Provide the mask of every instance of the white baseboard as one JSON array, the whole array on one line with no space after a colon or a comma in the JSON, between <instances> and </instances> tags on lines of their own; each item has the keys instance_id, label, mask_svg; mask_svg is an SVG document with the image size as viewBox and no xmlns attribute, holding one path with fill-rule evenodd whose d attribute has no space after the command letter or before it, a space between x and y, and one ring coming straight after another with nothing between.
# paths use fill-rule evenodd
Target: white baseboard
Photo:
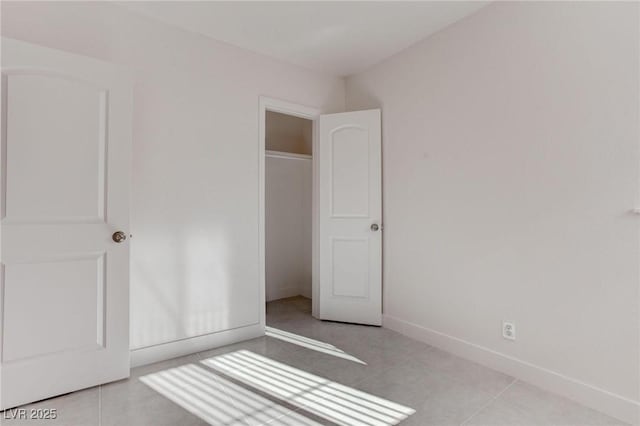
<instances>
[{"instance_id":1,"label":"white baseboard","mask_svg":"<svg viewBox=\"0 0 640 426\"><path fill-rule=\"evenodd\" d=\"M312 291L311 286L304 286L306 287L301 287L299 290L299 295L300 295L306 298L311 299L312 297Z\"/></svg>"},{"instance_id":2,"label":"white baseboard","mask_svg":"<svg viewBox=\"0 0 640 426\"><path fill-rule=\"evenodd\" d=\"M218 332L175 341L133 350L131 352L131 368L136 367L211 349L262 336L265 334L263 325L257 324Z\"/></svg>"},{"instance_id":3,"label":"white baseboard","mask_svg":"<svg viewBox=\"0 0 640 426\"><path fill-rule=\"evenodd\" d=\"M397 318L387 315L383 315L383 326L412 338L442 349L537 386L575 401L628 423L635 425L640 424L640 401L636 401L583 382L556 372L467 341Z\"/></svg>"},{"instance_id":4,"label":"white baseboard","mask_svg":"<svg viewBox=\"0 0 640 426\"><path fill-rule=\"evenodd\" d=\"M300 292L297 286L296 287L280 288L269 291L267 295L267 302L291 297L298 296Z\"/></svg>"}]
</instances>

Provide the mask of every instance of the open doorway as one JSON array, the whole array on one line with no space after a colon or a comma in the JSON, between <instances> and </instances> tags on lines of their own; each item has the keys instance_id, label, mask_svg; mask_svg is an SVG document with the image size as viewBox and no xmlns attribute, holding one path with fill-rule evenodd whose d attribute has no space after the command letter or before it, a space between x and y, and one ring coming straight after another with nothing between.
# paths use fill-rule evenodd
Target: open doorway
<instances>
[{"instance_id":1,"label":"open doorway","mask_svg":"<svg viewBox=\"0 0 640 426\"><path fill-rule=\"evenodd\" d=\"M266 111L265 136L265 278L266 302L292 298L311 300L312 296L312 157L312 120L272 111Z\"/></svg>"},{"instance_id":2,"label":"open doorway","mask_svg":"<svg viewBox=\"0 0 640 426\"><path fill-rule=\"evenodd\" d=\"M260 97L259 167L260 185L259 208L260 268L261 276L260 325L266 326L266 301L279 299L295 293L311 296L311 315L317 319L379 326L382 322L381 252L382 248L381 199L381 114L379 109L319 115L319 110L268 98ZM271 275L272 263L268 265L270 271L269 288L267 288L267 257L272 261L274 252L267 254L266 233L267 159L271 164L276 160L311 161L311 293L308 292L308 281L303 280L294 285L288 280L273 285L271 276L283 275L283 270ZM282 123L298 118L308 122L298 127L308 128L311 123L311 148L302 135L289 145L299 152L275 151L285 149L282 141L270 142L270 151L267 147L267 119L272 134L283 134L273 129L272 117L278 117ZM292 238L298 223L309 223L302 212L295 220L288 220L283 228L285 239ZM276 202L276 211L286 211L286 217L295 211L305 211L300 207L291 207L289 211ZM301 260L295 263L294 270L304 271L308 261ZM307 252L308 245L291 256L295 259ZM269 247L273 246L274 231L270 230ZM270 210L269 226L275 220ZM302 225L302 235L310 231ZM305 206L302 200L295 206Z\"/></svg>"},{"instance_id":3,"label":"open doorway","mask_svg":"<svg viewBox=\"0 0 640 426\"><path fill-rule=\"evenodd\" d=\"M317 230L317 170L315 152L318 111L307 107L263 97L260 101L261 132L260 136L261 158L261 248L265 251L261 254L263 278L262 319L262 324L266 325L267 304L275 309L284 302L295 303L303 315L316 316L318 299L313 295L317 292L316 234Z\"/></svg>"}]
</instances>

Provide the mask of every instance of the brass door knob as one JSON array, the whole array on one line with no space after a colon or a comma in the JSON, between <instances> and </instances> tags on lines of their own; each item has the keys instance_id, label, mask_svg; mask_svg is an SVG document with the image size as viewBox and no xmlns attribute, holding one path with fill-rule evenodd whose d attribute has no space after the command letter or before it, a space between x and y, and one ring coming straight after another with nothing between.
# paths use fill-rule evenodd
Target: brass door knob
<instances>
[{"instance_id":1,"label":"brass door knob","mask_svg":"<svg viewBox=\"0 0 640 426\"><path fill-rule=\"evenodd\" d=\"M113 241L117 243L121 243L127 239L125 238L127 238L125 233L121 231L116 231L118 232L113 233L112 237Z\"/></svg>"}]
</instances>

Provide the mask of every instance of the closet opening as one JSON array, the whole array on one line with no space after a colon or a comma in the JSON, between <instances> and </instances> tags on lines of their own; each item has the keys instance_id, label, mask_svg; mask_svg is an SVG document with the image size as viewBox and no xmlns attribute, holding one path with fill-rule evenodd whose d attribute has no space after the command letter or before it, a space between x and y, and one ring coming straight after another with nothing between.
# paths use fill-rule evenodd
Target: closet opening
<instances>
[{"instance_id":1,"label":"closet opening","mask_svg":"<svg viewBox=\"0 0 640 426\"><path fill-rule=\"evenodd\" d=\"M262 96L259 100L259 247L260 293L259 312L260 324L267 335L273 328L268 325L283 319L273 314L279 311L281 317L292 308L303 318L318 318L320 309L319 285L318 214L318 173L319 169L318 140L320 109Z\"/></svg>"},{"instance_id":2,"label":"closet opening","mask_svg":"<svg viewBox=\"0 0 640 426\"><path fill-rule=\"evenodd\" d=\"M311 315L312 283L312 209L313 179L313 120L274 111L265 110L265 290L267 326L272 315L276 316L278 311L288 308L303 315Z\"/></svg>"}]
</instances>

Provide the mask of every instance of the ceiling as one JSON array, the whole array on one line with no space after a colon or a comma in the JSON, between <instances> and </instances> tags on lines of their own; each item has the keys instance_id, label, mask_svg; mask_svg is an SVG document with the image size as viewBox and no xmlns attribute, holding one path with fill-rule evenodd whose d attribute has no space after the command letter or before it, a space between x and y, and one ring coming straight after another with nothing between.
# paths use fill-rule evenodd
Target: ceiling
<instances>
[{"instance_id":1,"label":"ceiling","mask_svg":"<svg viewBox=\"0 0 640 426\"><path fill-rule=\"evenodd\" d=\"M486 5L489 1L426 1L420 2L390 1L343 2L305 1L294 2L194 1L141 1L120 3L129 9L157 20L287 62L333 75L344 76L360 72L452 23L469 15Z\"/></svg>"}]
</instances>

